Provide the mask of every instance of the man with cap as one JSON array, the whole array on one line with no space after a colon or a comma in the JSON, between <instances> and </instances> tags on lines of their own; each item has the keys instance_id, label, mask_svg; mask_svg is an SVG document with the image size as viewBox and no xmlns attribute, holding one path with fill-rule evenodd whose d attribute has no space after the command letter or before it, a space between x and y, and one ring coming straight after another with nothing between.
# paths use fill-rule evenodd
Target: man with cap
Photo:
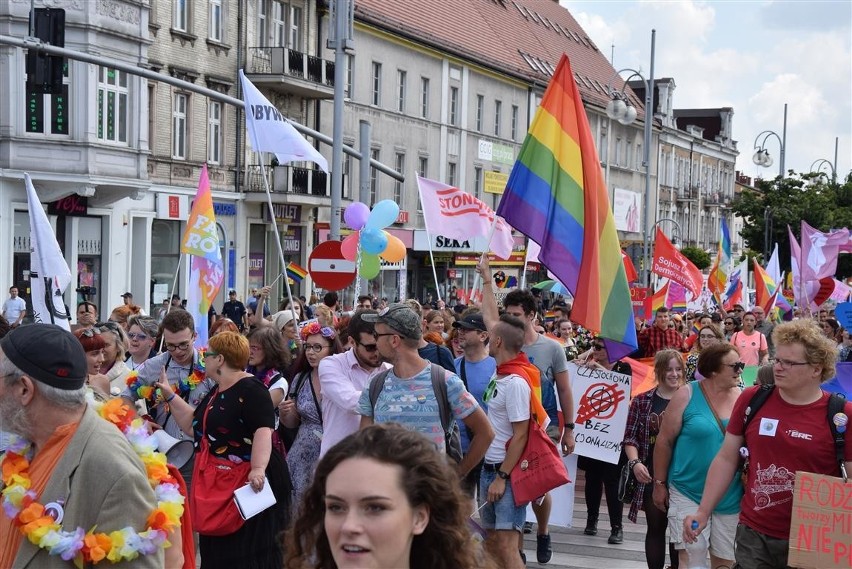
<instances>
[{"instance_id":1,"label":"man with cap","mask_svg":"<svg viewBox=\"0 0 852 569\"><path fill-rule=\"evenodd\" d=\"M455 368L465 387L487 414L487 406L484 400L484 395L491 379L496 371L496 360L488 353L488 341L489 337L482 315L478 309L472 308L464 312L461 319L453 322L453 327L458 330L459 345L463 350L464 354L454 360ZM482 463L480 462L471 471L462 482L464 488L473 498L479 485ZM464 424L459 424L463 452L467 454L469 449L471 434Z\"/></svg>"},{"instance_id":2,"label":"man with cap","mask_svg":"<svg viewBox=\"0 0 852 569\"><path fill-rule=\"evenodd\" d=\"M438 399L432 385L431 368L434 364L422 358L417 351L422 335L421 318L406 304L394 303L382 312L362 315L363 320L375 323L375 339L380 359L394 366L388 371L374 406L371 401L369 385L362 391L358 411L362 416L361 429L375 423L397 422L412 430L420 432L433 441L440 452L445 453L445 433L441 422ZM482 460L494 436L489 420L475 399L465 388L460 378L455 374L445 371L447 404L455 419L462 420L472 434L468 452L457 466L460 476L465 476Z\"/></svg>"},{"instance_id":3,"label":"man with cap","mask_svg":"<svg viewBox=\"0 0 852 569\"><path fill-rule=\"evenodd\" d=\"M245 325L246 307L241 301L237 300L237 292L233 289L228 292L228 300L223 305L221 312L222 315L236 323L240 331L244 331Z\"/></svg>"},{"instance_id":4,"label":"man with cap","mask_svg":"<svg viewBox=\"0 0 852 569\"><path fill-rule=\"evenodd\" d=\"M35 324L17 328L0 341L0 425L32 444L25 470L18 473L28 478L37 501L68 532L96 530L107 533L130 527L141 533L147 528L147 519L157 507L157 498L148 480L145 467L125 437L115 426L104 420L86 403L87 361L82 346L73 335L57 326L49 324ZM40 548L30 542L6 511L0 514L0 567L22 569L64 569L73 565L48 548ZM149 554L142 555L133 562L133 567L158 568L164 564L162 548ZM4 472L11 472L4 461Z\"/></svg>"},{"instance_id":5,"label":"man with cap","mask_svg":"<svg viewBox=\"0 0 852 569\"><path fill-rule=\"evenodd\" d=\"M123 297L123 302L125 306L133 304L133 295L132 293L128 291L121 295L122 299Z\"/></svg>"}]
</instances>

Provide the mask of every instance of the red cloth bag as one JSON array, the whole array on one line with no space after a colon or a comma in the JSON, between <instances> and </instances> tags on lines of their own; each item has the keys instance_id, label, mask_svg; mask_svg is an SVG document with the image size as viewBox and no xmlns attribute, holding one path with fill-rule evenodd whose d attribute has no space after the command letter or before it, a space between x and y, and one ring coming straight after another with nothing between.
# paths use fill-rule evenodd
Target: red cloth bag
<instances>
[{"instance_id":1,"label":"red cloth bag","mask_svg":"<svg viewBox=\"0 0 852 569\"><path fill-rule=\"evenodd\" d=\"M520 506L543 496L551 490L570 482L567 471L557 448L533 416L529 422L529 432L527 442L521 457L510 473L510 479L515 505Z\"/></svg>"}]
</instances>

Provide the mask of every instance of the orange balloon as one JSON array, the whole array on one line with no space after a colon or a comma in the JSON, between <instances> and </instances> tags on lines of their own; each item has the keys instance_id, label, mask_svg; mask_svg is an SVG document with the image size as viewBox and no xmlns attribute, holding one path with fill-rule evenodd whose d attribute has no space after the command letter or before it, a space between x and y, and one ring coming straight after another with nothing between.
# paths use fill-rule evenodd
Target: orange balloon
<instances>
[{"instance_id":1,"label":"orange balloon","mask_svg":"<svg viewBox=\"0 0 852 569\"><path fill-rule=\"evenodd\" d=\"M394 263L402 261L406 255L406 248L403 242L397 237L386 232L388 240L385 250L381 253L381 257L388 262Z\"/></svg>"}]
</instances>

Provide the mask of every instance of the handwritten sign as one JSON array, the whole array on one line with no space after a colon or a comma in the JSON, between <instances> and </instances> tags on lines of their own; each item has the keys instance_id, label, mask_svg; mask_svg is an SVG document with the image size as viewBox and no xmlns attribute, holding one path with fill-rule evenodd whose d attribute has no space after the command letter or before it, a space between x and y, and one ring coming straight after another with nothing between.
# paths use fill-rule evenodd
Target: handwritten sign
<instances>
[{"instance_id":1,"label":"handwritten sign","mask_svg":"<svg viewBox=\"0 0 852 569\"><path fill-rule=\"evenodd\" d=\"M575 454L615 464L618 463L627 420L631 387L631 376L610 371L582 366L569 362L569 373L573 396L577 408L575 422Z\"/></svg>"},{"instance_id":2,"label":"handwritten sign","mask_svg":"<svg viewBox=\"0 0 852 569\"><path fill-rule=\"evenodd\" d=\"M789 546L788 565L805 569L848 568L852 566L852 481L845 483L841 478L798 471L796 475L794 488Z\"/></svg>"}]
</instances>

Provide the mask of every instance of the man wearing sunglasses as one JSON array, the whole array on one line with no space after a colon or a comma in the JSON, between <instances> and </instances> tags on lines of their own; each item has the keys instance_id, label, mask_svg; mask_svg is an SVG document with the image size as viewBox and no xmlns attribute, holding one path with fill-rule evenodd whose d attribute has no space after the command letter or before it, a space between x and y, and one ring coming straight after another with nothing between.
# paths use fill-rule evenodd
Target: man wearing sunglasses
<instances>
[{"instance_id":1,"label":"man wearing sunglasses","mask_svg":"<svg viewBox=\"0 0 852 569\"><path fill-rule=\"evenodd\" d=\"M376 310L358 310L352 316L348 327L349 345L345 352L325 357L320 362L318 369L322 398L323 435L320 450L320 457L339 441L358 430L360 417L357 413L358 404L362 391L366 389L372 377L387 367L381 363L378 351L374 323L364 319L364 315L376 315Z\"/></svg>"}]
</instances>

